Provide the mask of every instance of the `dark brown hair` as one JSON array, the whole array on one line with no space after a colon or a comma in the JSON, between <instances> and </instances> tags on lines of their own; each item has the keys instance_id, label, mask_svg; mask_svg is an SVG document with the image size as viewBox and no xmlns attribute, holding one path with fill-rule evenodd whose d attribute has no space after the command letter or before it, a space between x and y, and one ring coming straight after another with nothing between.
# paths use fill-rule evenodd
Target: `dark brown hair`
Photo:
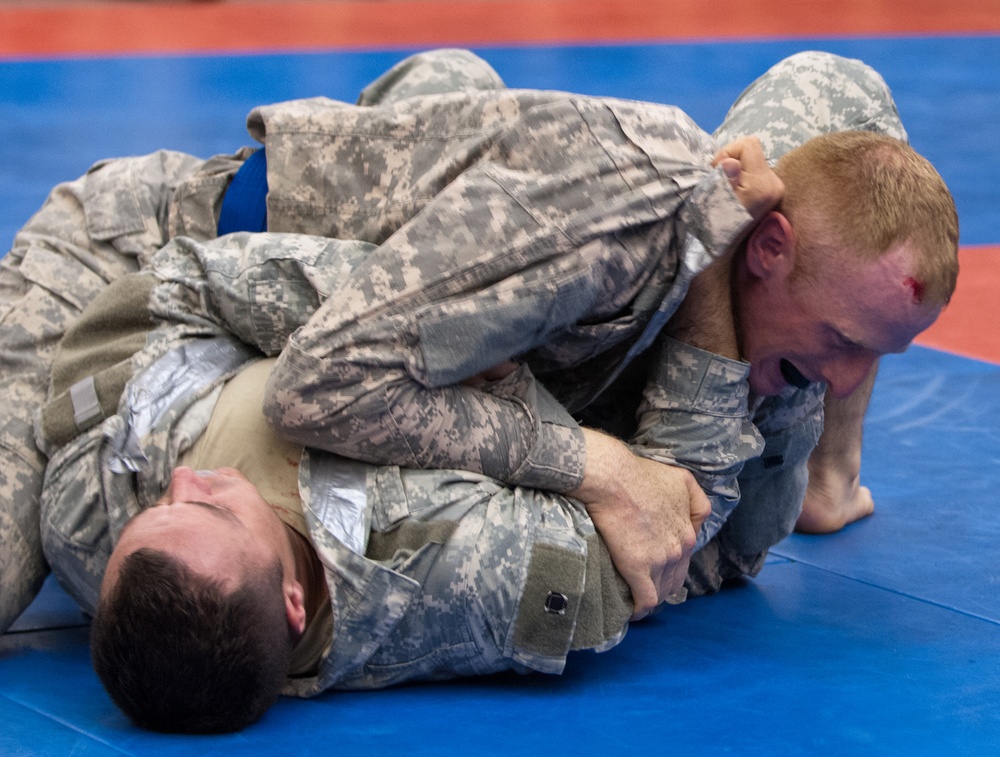
<instances>
[{"instance_id":1,"label":"dark brown hair","mask_svg":"<svg viewBox=\"0 0 1000 757\"><path fill-rule=\"evenodd\" d=\"M125 557L115 583L100 602L91 629L91 650L94 667L112 699L138 727L165 732L214 733L236 731L258 720L277 698L287 676L293 642L285 614L280 565L246 570L243 585L229 592L168 555L153 549L140 549Z\"/></svg>"}]
</instances>

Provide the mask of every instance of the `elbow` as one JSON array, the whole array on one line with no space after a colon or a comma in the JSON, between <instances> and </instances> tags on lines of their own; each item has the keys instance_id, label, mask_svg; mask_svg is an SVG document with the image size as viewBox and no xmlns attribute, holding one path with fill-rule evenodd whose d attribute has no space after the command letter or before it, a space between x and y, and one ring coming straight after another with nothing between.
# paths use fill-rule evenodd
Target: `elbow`
<instances>
[{"instance_id":1,"label":"elbow","mask_svg":"<svg viewBox=\"0 0 1000 757\"><path fill-rule=\"evenodd\" d=\"M315 446L315 433L318 425L316 421L317 409L308 384L303 381L304 374L284 352L275 363L265 386L262 404L262 411L266 422L273 432L279 436L307 445Z\"/></svg>"},{"instance_id":2,"label":"elbow","mask_svg":"<svg viewBox=\"0 0 1000 757\"><path fill-rule=\"evenodd\" d=\"M276 435L302 445L357 459L371 460L378 447L375 429L378 425L377 409L351 392L352 386L337 382L317 369L311 369L286 349L276 362L266 385L261 408L265 421ZM366 445L372 448L366 452Z\"/></svg>"},{"instance_id":3,"label":"elbow","mask_svg":"<svg viewBox=\"0 0 1000 757\"><path fill-rule=\"evenodd\" d=\"M295 426L289 419L297 413L297 409L288 399L295 394L294 390L290 390L285 378L280 359L276 364L269 377L265 389L262 405L262 410L265 420L272 431L280 436L287 437L289 431L294 430Z\"/></svg>"}]
</instances>

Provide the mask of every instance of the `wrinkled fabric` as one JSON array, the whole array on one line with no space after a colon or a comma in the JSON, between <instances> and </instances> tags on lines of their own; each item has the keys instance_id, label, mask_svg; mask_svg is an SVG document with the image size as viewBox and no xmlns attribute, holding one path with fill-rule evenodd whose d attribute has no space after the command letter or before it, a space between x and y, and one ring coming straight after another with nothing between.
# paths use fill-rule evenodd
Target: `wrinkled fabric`
<instances>
[{"instance_id":1,"label":"wrinkled fabric","mask_svg":"<svg viewBox=\"0 0 1000 757\"><path fill-rule=\"evenodd\" d=\"M294 165L268 202L280 228L293 228L305 218L340 235L362 229L378 247L330 296L310 322L292 336L273 376L266 410L273 425L301 442L370 461L417 467L463 467L511 483L567 492L580 483L584 460L582 436L574 425L542 420L523 369L504 382L468 381L478 373L514 357L570 412L577 412L613 383L643 340L660 328L682 299L692 278L745 231L747 220L724 179L707 166L716 147L746 133L759 135L771 160L820 132L867 128L905 139L891 96L881 77L861 62L809 51L782 61L747 88L711 141L675 109L612 100L509 91L401 102L390 112L352 109L318 101L258 109L250 118L251 131L274 151L279 166ZM783 400L742 405L725 420L711 412L664 401L661 379L677 368L654 361L641 405L635 452L691 469L711 500L713 512L699 535L699 545L712 539L741 500L739 478L745 462L759 458L789 402L810 417L785 428L811 450L821 429L823 386L812 386ZM753 477L754 522L767 518L753 544L786 535L802 503L806 455L788 456ZM326 185L313 180L307 166L295 164L297 140L313 143L345 172L330 172ZM384 175L373 212L361 214L376 179ZM733 561L760 566L762 553L733 553ZM729 404L734 396L720 382L718 403ZM706 460L705 449L727 449L723 459ZM676 446L703 452L678 456Z\"/></svg>"},{"instance_id":2,"label":"wrinkled fabric","mask_svg":"<svg viewBox=\"0 0 1000 757\"><path fill-rule=\"evenodd\" d=\"M635 347L650 340L686 292L686 284L746 223L726 183L704 163L716 145L748 132L760 135L771 158L818 132L867 127L905 138L885 83L862 63L820 53L803 53L780 63L748 88L712 141L672 108L551 93L506 92L492 68L464 51L441 51L406 61L395 70L421 71L428 60L473 93L424 98L433 76L409 90L409 76L376 82L356 107L317 99L261 108L250 115L249 126L267 145L275 231L344 235L335 254L350 272L324 271L321 253L297 290L283 287L283 270L254 284L250 308L227 315L254 332L248 339L273 355L300 323L294 313L303 302L317 308L337 295L326 328L353 308L367 312L379 302L391 303L341 340L362 363L330 372L345 383L389 367L410 387L350 400L363 420L366 402L380 412L385 425L373 421L373 438L431 440L429 447L396 444L406 461L458 461L514 482L565 490L578 481L582 463L579 430L564 408L586 407L596 392L605 394ZM184 236L198 242L213 238L224 188L251 148L205 161L172 153L98 164L86 178L58 188L20 234L0 267L0 313L4 394L19 399L6 405L0 442L0 556L4 589L0 627L5 627L32 598L47 568L39 552L37 493L45 460L32 440L33 409L42 401L55 344L80 311L106 283L134 270L170 238ZM692 468L712 500L716 537L705 531L701 585L710 589L730 574L755 573L767 548L791 528L804 494L804 465L822 425L822 386L729 411L727 423L699 423L699 410L674 401L668 414L657 391L645 392L642 425L655 438L671 438L670 425L696 430L690 450L730 449L730 464L702 471L677 445L668 450L643 439L635 451ZM525 366L509 378L478 389L485 405L449 405L417 419L406 409L410 391L448 392L450 382L489 367L497 354L519 354ZM73 523L74 539L49 554L110 538L100 526L53 511L45 517ZM351 144L345 133L325 143L326 116L312 123L317 112L365 127L369 145ZM271 417L294 426L302 397L276 384ZM343 164L295 159L295 140L306 149L312 140L346 158ZM163 341L218 334L217 323L193 318ZM405 275L392 256L413 256L423 247L440 253L440 265L421 258ZM82 502L100 485L100 464L75 479ZM323 243L280 234L292 260ZM541 168L555 165L565 151L562 191ZM318 339L300 349L310 370L317 370ZM645 353L652 377L670 372ZM348 438L364 434L361 420L348 422ZM491 348L482 354L460 348L471 341ZM501 442L484 446L470 427ZM444 141L441 128L457 124L463 128ZM498 403L512 412L493 416L489 403ZM532 147L518 138L529 133L542 141ZM406 169L417 148L429 150ZM747 418L760 436L752 445ZM794 451L771 455L764 445ZM726 518L739 491L742 503Z\"/></svg>"},{"instance_id":3,"label":"wrinkled fabric","mask_svg":"<svg viewBox=\"0 0 1000 757\"><path fill-rule=\"evenodd\" d=\"M306 696L331 688L376 688L407 680L436 679L506 670L562 672L583 607L600 617L588 622L587 647L602 650L616 645L624 635L631 608L625 583L618 581L618 603L586 597L590 545L597 538L591 522L579 504L550 493L510 488L474 473L377 468L325 454L305 452L300 469L300 486L310 537L326 569L334 613L333 635L317 676L290 680L286 693ZM56 574L85 610L93 612L106 559L128 519L156 501L178 459L206 429L223 382L261 354L276 352L285 338L314 311L333 281L365 257L372 245L286 234L236 235L200 244L190 239L175 239L148 260L142 272L122 277L122 286L150 290L149 315L159 324L132 360L135 374L125 387L119 412L53 453L43 496L45 545ZM241 341L228 332L228 323L239 326ZM99 295L94 308L107 311Z\"/></svg>"},{"instance_id":4,"label":"wrinkled fabric","mask_svg":"<svg viewBox=\"0 0 1000 757\"><path fill-rule=\"evenodd\" d=\"M610 559L600 550L591 521L580 504L550 492L504 486L479 474L457 471L420 471L367 465L307 449L300 464L299 485L309 536L325 568L333 612L332 640L315 676L290 680L286 693L308 696L330 688L377 688L411 680L432 680L510 670L561 673L569 650L580 647L575 633L579 624L588 627L586 648L605 650L623 639L632 607L624 581L609 595L602 594L602 570L610 570ZM178 298L174 306L168 293L187 293L187 288L168 281L150 301L154 319L162 322L133 361L137 372L124 388L119 412L58 450L49 464L42 500L45 547L58 578L86 612L95 611L104 568L116 540L129 520L158 499L179 459L206 430L223 384L263 352L227 333L200 304L236 300L255 289L247 280L268 280L273 271L267 262L237 271L238 265L216 265L216 291L203 299ZM121 279L148 288L148 277L186 268L184 249L240 248L233 242L270 237L272 253L286 237L297 250L307 241L336 248L338 241L285 235L241 235L203 244L178 239L152 258L148 271ZM307 312L314 307L308 298L297 302ZM218 264L226 256L217 254L203 256ZM552 596L559 597L558 613L551 609ZM100 295L93 306L104 308Z\"/></svg>"},{"instance_id":5,"label":"wrinkled fabric","mask_svg":"<svg viewBox=\"0 0 1000 757\"><path fill-rule=\"evenodd\" d=\"M202 241L215 237L219 210L230 179L253 149L249 147L205 160L166 150L142 157L100 161L78 180L57 186L37 213L16 236L11 250L0 260L0 388L7 400L0 416L0 584L5 588L0 599L0 632L4 631L34 598L48 570L42 551L39 529L39 496L47 458L34 443L34 415L44 399L53 355L62 336L97 293L125 273L135 270L169 239L182 236ZM424 72L429 64L439 76L438 88L453 80L474 85L499 79L489 66L465 51L452 50L419 55L409 63L412 75L378 80L364 97L389 101L415 93L415 87L433 87L433 78Z\"/></svg>"},{"instance_id":6,"label":"wrinkled fabric","mask_svg":"<svg viewBox=\"0 0 1000 757\"><path fill-rule=\"evenodd\" d=\"M314 223L322 235L378 242L363 264L338 284L310 322L292 336L276 367L267 411L274 425L301 443L370 461L416 467L460 467L511 483L563 491L574 488L582 478L583 438L577 426L542 423L524 387L505 382L472 387L460 382L512 357L521 358L544 385L551 374L570 372L592 358L595 364L560 385L556 398L571 411L585 405L621 368L621 360L596 360L614 347L636 341L666 299L668 316L684 296L689 279L736 240L751 220L722 174L709 166L716 145L682 113L670 107L546 92L501 91L405 100L392 108L351 108L316 100L257 109L249 122L266 144L270 166L268 212L272 230L299 230ZM316 151L339 169L324 172L324 181L315 181L301 156Z\"/></svg>"},{"instance_id":7,"label":"wrinkled fabric","mask_svg":"<svg viewBox=\"0 0 1000 757\"><path fill-rule=\"evenodd\" d=\"M197 169L201 161L182 154L164 151L149 156L96 163L84 177L55 187L43 206L15 236L12 249L0 260L0 395L5 399L0 408L0 586L0 632L4 631L34 598L48 570L41 547L39 499L47 459L34 442L35 413L45 399L53 357L66 330L75 323L84 307L108 284L143 264L167 240L168 208L172 188Z\"/></svg>"}]
</instances>

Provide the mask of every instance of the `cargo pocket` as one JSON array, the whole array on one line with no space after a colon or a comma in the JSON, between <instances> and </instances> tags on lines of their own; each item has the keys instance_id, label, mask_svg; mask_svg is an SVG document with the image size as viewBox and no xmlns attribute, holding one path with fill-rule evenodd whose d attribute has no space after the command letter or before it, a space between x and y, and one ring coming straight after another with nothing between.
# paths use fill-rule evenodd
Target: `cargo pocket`
<instances>
[{"instance_id":1,"label":"cargo pocket","mask_svg":"<svg viewBox=\"0 0 1000 757\"><path fill-rule=\"evenodd\" d=\"M93 614L98 601L100 585L112 547L102 489L97 450L103 439L100 427L60 451L50 459L41 500L41 524L43 547L46 558L64 589L75 599L84 611Z\"/></svg>"},{"instance_id":2,"label":"cargo pocket","mask_svg":"<svg viewBox=\"0 0 1000 757\"><path fill-rule=\"evenodd\" d=\"M20 270L23 277L57 298L67 301L80 312L107 286L108 281L90 267L68 253L58 252L39 246L32 246L25 254ZM128 272L123 268L118 274Z\"/></svg>"},{"instance_id":3,"label":"cargo pocket","mask_svg":"<svg viewBox=\"0 0 1000 757\"><path fill-rule=\"evenodd\" d=\"M142 209L135 183L132 160L111 160L95 164L87 174L84 181L83 198L86 211L88 233L94 240L107 241L122 235L145 231L145 223L142 213Z\"/></svg>"}]
</instances>

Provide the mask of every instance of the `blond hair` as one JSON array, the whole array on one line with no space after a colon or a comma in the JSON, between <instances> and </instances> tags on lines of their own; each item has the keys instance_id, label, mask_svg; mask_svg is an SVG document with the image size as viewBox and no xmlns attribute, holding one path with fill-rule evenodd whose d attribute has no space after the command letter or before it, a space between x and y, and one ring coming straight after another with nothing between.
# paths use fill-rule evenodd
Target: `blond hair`
<instances>
[{"instance_id":1,"label":"blond hair","mask_svg":"<svg viewBox=\"0 0 1000 757\"><path fill-rule=\"evenodd\" d=\"M810 260L821 254L828 255L848 250L863 260L875 260L895 245L907 243L915 253L913 276L922 284L925 302L946 305L954 291L958 272L958 220L954 201L945 183L933 166L904 142L872 132L835 132L814 138L782 157L775 169L785 185L785 196L779 209L789 220L797 235L801 261L807 275Z\"/></svg>"}]
</instances>

